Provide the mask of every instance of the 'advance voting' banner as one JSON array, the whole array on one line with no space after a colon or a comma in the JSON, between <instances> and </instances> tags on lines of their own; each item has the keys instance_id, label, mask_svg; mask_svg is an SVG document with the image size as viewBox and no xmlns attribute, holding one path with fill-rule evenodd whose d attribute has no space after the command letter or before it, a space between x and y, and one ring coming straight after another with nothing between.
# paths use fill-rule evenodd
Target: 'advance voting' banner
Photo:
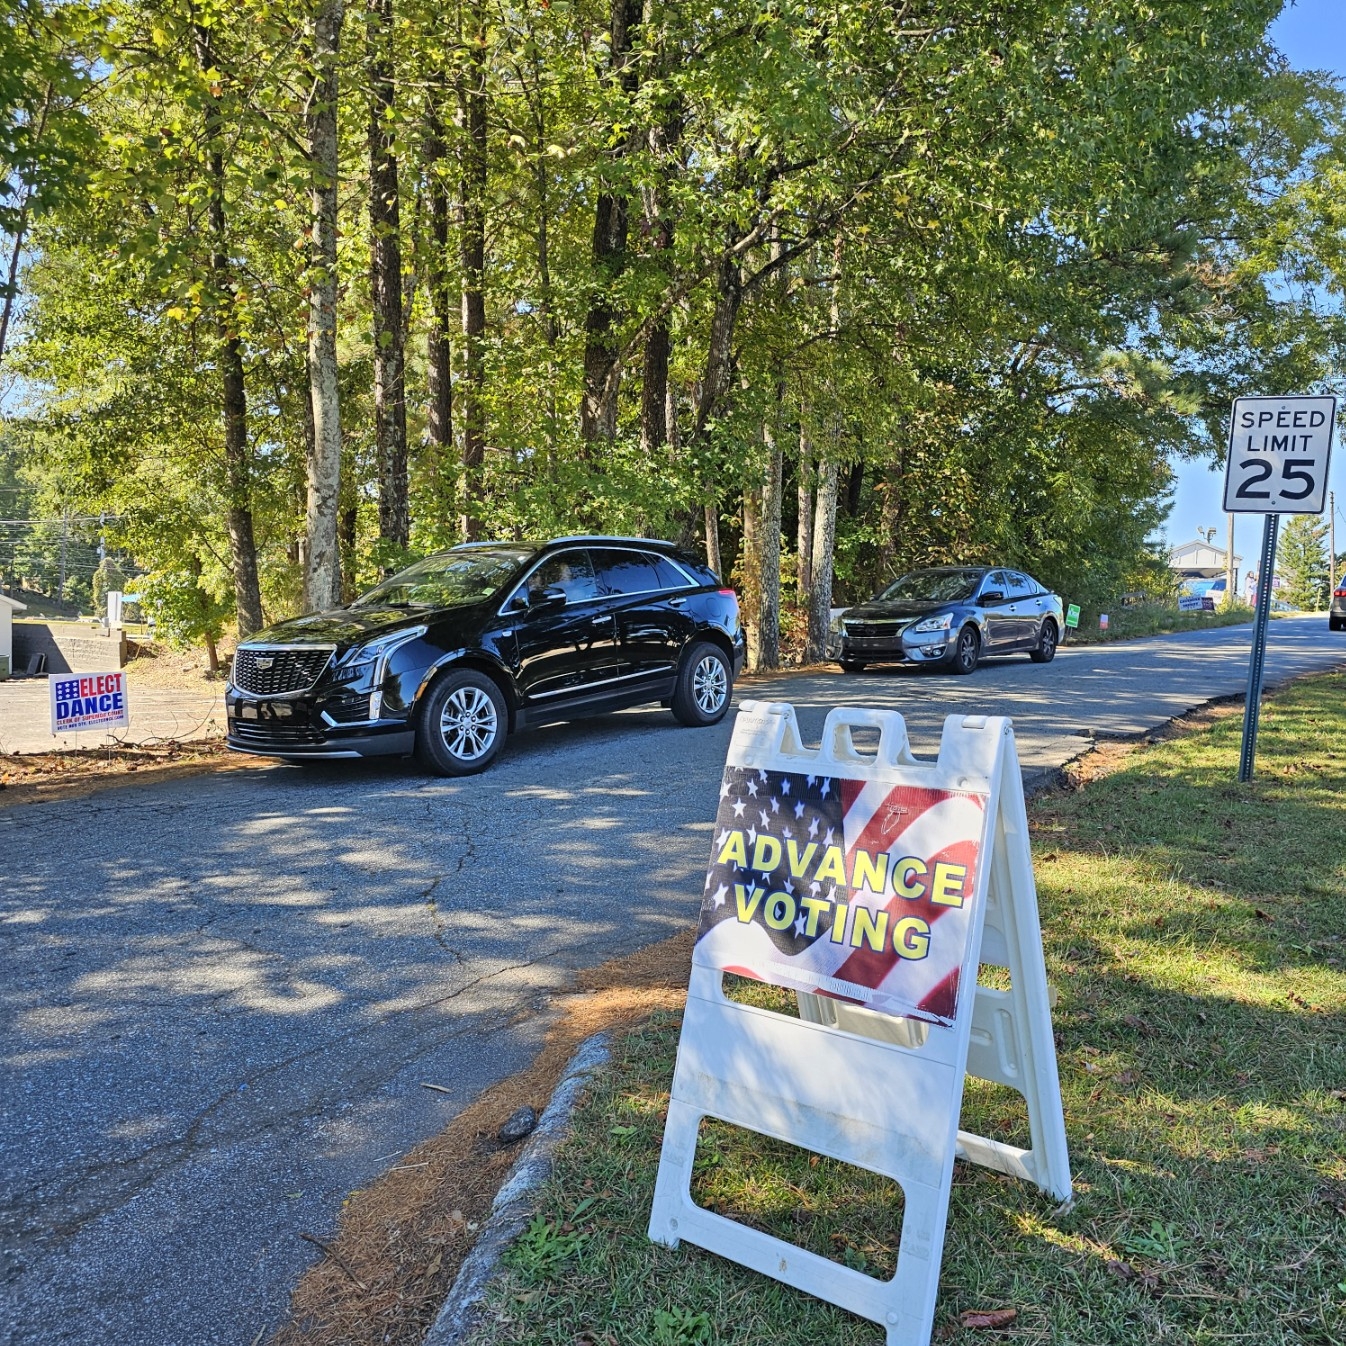
<instances>
[{"instance_id":1,"label":"'advance voting' banner","mask_svg":"<svg viewBox=\"0 0 1346 1346\"><path fill-rule=\"evenodd\" d=\"M74 731L123 727L130 724L124 672L92 674L49 674L52 731L53 735Z\"/></svg>"},{"instance_id":2,"label":"'advance voting' banner","mask_svg":"<svg viewBox=\"0 0 1346 1346\"><path fill-rule=\"evenodd\" d=\"M879 1012L951 1025L955 1016L960 970L967 948L976 871L985 824L986 798L983 794L747 768L730 764L725 771L694 962L721 971L854 1003Z\"/></svg>"}]
</instances>

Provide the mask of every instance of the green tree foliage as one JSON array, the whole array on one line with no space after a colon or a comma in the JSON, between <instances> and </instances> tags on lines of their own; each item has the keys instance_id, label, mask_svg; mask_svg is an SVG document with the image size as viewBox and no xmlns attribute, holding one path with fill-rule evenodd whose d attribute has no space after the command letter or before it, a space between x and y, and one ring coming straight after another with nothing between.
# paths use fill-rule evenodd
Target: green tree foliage
<instances>
[{"instance_id":1,"label":"green tree foliage","mask_svg":"<svg viewBox=\"0 0 1346 1346\"><path fill-rule=\"evenodd\" d=\"M1083 0L911 0L906 5L553 0L520 8L382 0L347 14L339 49L337 354L342 453L336 524L346 591L400 559L472 535L531 537L586 527L659 534L698 543L745 587L754 622L775 622L780 595L823 605L859 599L894 572L921 562L990 560L1021 566L1084 603L1104 603L1153 570L1145 543L1165 514L1174 457L1218 453L1231 394L1309 388L1328 370L1344 336L1323 296L1337 284L1343 142L1336 91L1288 72L1265 38L1281 0ZM211 599L284 616L300 603L314 438L310 390L312 7L271 0L107 0L98 10L99 85L83 104L97 139L80 160L89 189L40 220L21 353L37 447L27 471L82 512L117 515L114 541L156 574L199 576ZM402 402L409 450L406 512L399 505ZM785 554L762 536L779 520Z\"/></svg>"},{"instance_id":2,"label":"green tree foliage","mask_svg":"<svg viewBox=\"0 0 1346 1346\"><path fill-rule=\"evenodd\" d=\"M1298 515L1292 517L1281 530L1277 550L1277 568L1285 581L1285 587L1280 596L1294 607L1314 611L1326 609L1331 583L1327 541L1328 526L1326 521L1312 515Z\"/></svg>"}]
</instances>

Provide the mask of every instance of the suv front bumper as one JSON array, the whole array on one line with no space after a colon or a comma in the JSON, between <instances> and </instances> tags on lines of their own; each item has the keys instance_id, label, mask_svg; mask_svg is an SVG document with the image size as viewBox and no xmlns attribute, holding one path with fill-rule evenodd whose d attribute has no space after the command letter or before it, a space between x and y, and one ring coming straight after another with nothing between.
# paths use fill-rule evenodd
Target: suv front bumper
<instances>
[{"instance_id":1,"label":"suv front bumper","mask_svg":"<svg viewBox=\"0 0 1346 1346\"><path fill-rule=\"evenodd\" d=\"M300 696L267 699L241 695L232 687L226 688L227 746L232 750L257 755L294 759L355 757L410 754L414 748L414 731L404 718L361 719L347 724L355 711L366 717L369 694L362 695L363 706L351 698Z\"/></svg>"}]
</instances>

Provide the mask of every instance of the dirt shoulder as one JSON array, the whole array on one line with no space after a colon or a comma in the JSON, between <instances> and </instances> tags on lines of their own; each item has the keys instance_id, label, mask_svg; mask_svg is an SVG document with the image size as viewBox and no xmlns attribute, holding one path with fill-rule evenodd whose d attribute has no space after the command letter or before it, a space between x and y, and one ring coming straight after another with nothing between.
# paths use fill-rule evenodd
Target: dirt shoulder
<instances>
[{"instance_id":1,"label":"dirt shoulder","mask_svg":"<svg viewBox=\"0 0 1346 1346\"><path fill-rule=\"evenodd\" d=\"M0 808L85 797L99 790L148 781L166 781L207 771L227 770L255 764L255 760L230 753L219 739L151 747L114 746L42 753L0 754Z\"/></svg>"}]
</instances>

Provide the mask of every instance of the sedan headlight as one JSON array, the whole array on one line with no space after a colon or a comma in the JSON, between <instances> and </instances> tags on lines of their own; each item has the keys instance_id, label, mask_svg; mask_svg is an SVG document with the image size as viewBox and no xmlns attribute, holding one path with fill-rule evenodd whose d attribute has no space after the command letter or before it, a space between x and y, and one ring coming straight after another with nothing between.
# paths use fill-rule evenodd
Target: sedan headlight
<instances>
[{"instance_id":1,"label":"sedan headlight","mask_svg":"<svg viewBox=\"0 0 1346 1346\"><path fill-rule=\"evenodd\" d=\"M843 631L843 619L846 613L845 609L837 611L830 619L829 628L832 634L841 634Z\"/></svg>"},{"instance_id":2,"label":"sedan headlight","mask_svg":"<svg viewBox=\"0 0 1346 1346\"><path fill-rule=\"evenodd\" d=\"M381 683L386 672L388 662L394 652L403 645L425 634L427 627L422 625L405 628L370 641L359 647L345 660L335 676L337 681L354 681L372 667L374 683Z\"/></svg>"},{"instance_id":3,"label":"sedan headlight","mask_svg":"<svg viewBox=\"0 0 1346 1346\"><path fill-rule=\"evenodd\" d=\"M951 628L953 617L952 612L940 615L932 616L919 621L911 628L914 633L921 633L947 631Z\"/></svg>"}]
</instances>

